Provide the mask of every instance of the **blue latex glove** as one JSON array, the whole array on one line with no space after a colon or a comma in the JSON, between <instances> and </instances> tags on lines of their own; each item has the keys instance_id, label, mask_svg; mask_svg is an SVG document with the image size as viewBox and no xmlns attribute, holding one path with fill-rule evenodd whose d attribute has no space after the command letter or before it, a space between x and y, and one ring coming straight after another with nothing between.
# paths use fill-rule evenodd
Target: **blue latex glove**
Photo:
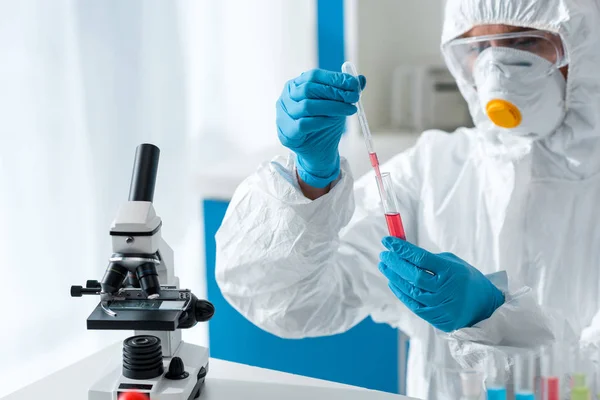
<instances>
[{"instance_id":1,"label":"blue latex glove","mask_svg":"<svg viewBox=\"0 0 600 400\"><path fill-rule=\"evenodd\" d=\"M490 317L496 309L504 303L504 294L497 288L478 270L451 253L433 254L410 243L394 237L385 237L381 243L390 251L385 251L380 254L379 270L389 279L388 285L394 294L413 312L441 331L448 332L471 326ZM425 271L432 271L434 276Z\"/></svg>"},{"instance_id":2,"label":"blue latex glove","mask_svg":"<svg viewBox=\"0 0 600 400\"><path fill-rule=\"evenodd\" d=\"M358 111L353 104L359 100L359 79L348 74L317 69L303 73L298 77L287 82L276 105L276 119L279 139L283 145L293 151L297 156L297 169L299 177L311 187L325 188L339 176L340 164L338 145L345 128L345 118ZM361 75L360 80L361 87L365 85L365 78Z\"/></svg>"}]
</instances>

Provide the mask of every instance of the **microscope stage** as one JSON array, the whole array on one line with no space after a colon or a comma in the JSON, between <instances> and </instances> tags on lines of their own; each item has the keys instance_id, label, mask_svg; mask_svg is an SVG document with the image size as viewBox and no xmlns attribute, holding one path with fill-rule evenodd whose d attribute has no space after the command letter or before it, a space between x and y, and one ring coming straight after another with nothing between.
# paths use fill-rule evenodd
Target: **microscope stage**
<instances>
[{"instance_id":1,"label":"microscope stage","mask_svg":"<svg viewBox=\"0 0 600 400\"><path fill-rule=\"evenodd\" d=\"M112 316L107 314L102 308L99 303L87 320L87 328L98 330L142 330L165 331L173 331L178 328L179 324L180 318L185 311L186 302L189 298L187 292L177 293L166 293L171 295L165 298L155 299L132 298L131 294L125 298L110 301L107 307L111 311L117 315Z\"/></svg>"},{"instance_id":2,"label":"microscope stage","mask_svg":"<svg viewBox=\"0 0 600 400\"><path fill-rule=\"evenodd\" d=\"M114 310L117 316L108 316L102 309L99 304L87 319L87 329L94 330L137 330L160 331L175 331L179 325L179 320L184 310L131 310L127 309L121 310Z\"/></svg>"}]
</instances>

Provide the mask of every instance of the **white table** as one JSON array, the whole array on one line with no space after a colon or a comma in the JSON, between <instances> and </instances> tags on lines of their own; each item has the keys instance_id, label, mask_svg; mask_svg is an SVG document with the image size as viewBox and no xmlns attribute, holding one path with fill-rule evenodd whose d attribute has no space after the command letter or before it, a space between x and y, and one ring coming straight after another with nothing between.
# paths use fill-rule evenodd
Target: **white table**
<instances>
[{"instance_id":1,"label":"white table","mask_svg":"<svg viewBox=\"0 0 600 400\"><path fill-rule=\"evenodd\" d=\"M249 400L321 400L333 400L337 399L350 400L409 400L407 397L389 394L321 380L239 364L211 358L209 370L200 400L228 400L232 399ZM119 357L114 357L121 354L122 343L118 342L95 354L3 398L5 400L87 400L87 390L107 366L107 360L119 361Z\"/></svg>"}]
</instances>

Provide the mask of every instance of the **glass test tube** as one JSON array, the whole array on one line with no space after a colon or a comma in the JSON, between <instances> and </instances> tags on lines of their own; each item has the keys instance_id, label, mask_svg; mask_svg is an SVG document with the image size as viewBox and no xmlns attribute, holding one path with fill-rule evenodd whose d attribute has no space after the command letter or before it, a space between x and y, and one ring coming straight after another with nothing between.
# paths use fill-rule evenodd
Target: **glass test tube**
<instances>
[{"instance_id":1,"label":"glass test tube","mask_svg":"<svg viewBox=\"0 0 600 400\"><path fill-rule=\"evenodd\" d=\"M556 346L549 346L542 349L540 362L541 382L541 393L542 400L560 400L561 396L560 379L561 373L560 358L560 348Z\"/></svg>"},{"instance_id":2,"label":"glass test tube","mask_svg":"<svg viewBox=\"0 0 600 400\"><path fill-rule=\"evenodd\" d=\"M515 357L515 372L514 377L516 397L518 399L530 399L534 398L535 374L535 359L533 353L524 353Z\"/></svg>"},{"instance_id":3,"label":"glass test tube","mask_svg":"<svg viewBox=\"0 0 600 400\"><path fill-rule=\"evenodd\" d=\"M571 400L590 400L591 391L586 378L588 375L593 376L592 373L593 367L591 362L587 358L585 354L576 346L574 346L573 357L574 361L571 370L570 395Z\"/></svg>"},{"instance_id":4,"label":"glass test tube","mask_svg":"<svg viewBox=\"0 0 600 400\"><path fill-rule=\"evenodd\" d=\"M390 236L393 236L406 241L406 237L400 214L395 192L393 187L390 173L384 172L386 173L381 173L381 185L379 179L376 179L380 194L381 194L382 204Z\"/></svg>"},{"instance_id":5,"label":"glass test tube","mask_svg":"<svg viewBox=\"0 0 600 400\"><path fill-rule=\"evenodd\" d=\"M482 373L475 371L461 371L460 374L461 381L462 395L461 400L480 400L482 396L484 384L483 383L483 377Z\"/></svg>"},{"instance_id":6,"label":"glass test tube","mask_svg":"<svg viewBox=\"0 0 600 400\"><path fill-rule=\"evenodd\" d=\"M503 358L489 357L486 361L486 392L488 400L507 400L507 389L506 385L508 381L508 370L507 372Z\"/></svg>"}]
</instances>

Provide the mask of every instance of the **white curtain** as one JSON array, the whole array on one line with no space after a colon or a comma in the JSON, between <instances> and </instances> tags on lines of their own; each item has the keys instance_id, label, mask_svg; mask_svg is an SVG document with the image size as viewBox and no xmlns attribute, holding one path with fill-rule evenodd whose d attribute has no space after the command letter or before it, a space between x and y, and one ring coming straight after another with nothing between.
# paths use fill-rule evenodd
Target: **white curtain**
<instances>
[{"instance_id":1,"label":"white curtain","mask_svg":"<svg viewBox=\"0 0 600 400\"><path fill-rule=\"evenodd\" d=\"M186 16L187 37L195 43L190 48L189 61L195 79L193 87L200 92L194 98L193 108L198 111L195 115L199 129L195 130L194 142L197 149L197 169L202 171L231 162L239 162L240 155L251 156L252 162L276 151L281 153L275 130L275 101L279 96L285 82L306 70L316 67L316 0L212 0L194 2ZM236 175L243 171L233 170L230 175Z\"/></svg>"},{"instance_id":2,"label":"white curtain","mask_svg":"<svg viewBox=\"0 0 600 400\"><path fill-rule=\"evenodd\" d=\"M176 252L176 271L183 285L201 296L205 295L199 191L194 179L198 172L220 160L255 154L277 144L274 128L274 103L285 80L314 65L314 2L301 0L208 0L204 1L116 0L0 0L0 274L2 294L0 333L0 397L100 349L131 332L86 331L85 320L97 302L97 297L70 298L70 285L101 278L111 251L108 229L119 205L126 200L135 147L142 142L153 142L162 149L154 204L163 221L163 235ZM184 339L201 344L208 342L205 325L184 333Z\"/></svg>"}]
</instances>

